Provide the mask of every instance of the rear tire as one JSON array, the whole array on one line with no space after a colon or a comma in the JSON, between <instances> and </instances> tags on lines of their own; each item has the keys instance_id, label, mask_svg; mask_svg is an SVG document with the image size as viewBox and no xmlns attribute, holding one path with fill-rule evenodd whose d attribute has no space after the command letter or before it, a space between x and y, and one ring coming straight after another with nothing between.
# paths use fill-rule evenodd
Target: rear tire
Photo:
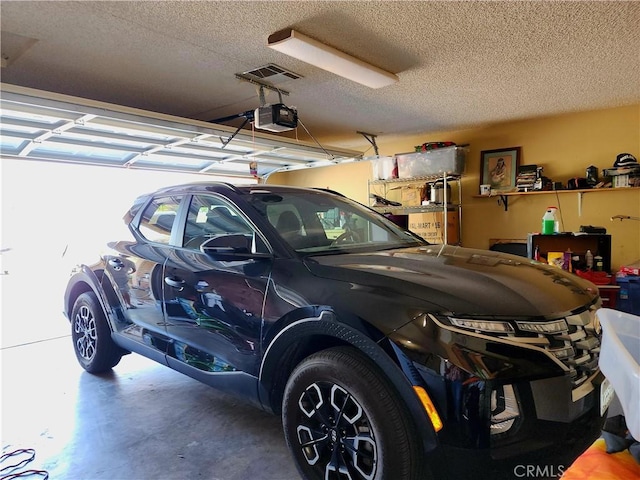
<instances>
[{"instance_id":1,"label":"rear tire","mask_svg":"<svg viewBox=\"0 0 640 480\"><path fill-rule=\"evenodd\" d=\"M111 332L102 308L94 292L85 292L77 298L72 311L71 321L72 337L75 354L81 366L90 373L100 373L108 371L118 364L124 352L112 341Z\"/></svg>"},{"instance_id":2,"label":"rear tire","mask_svg":"<svg viewBox=\"0 0 640 480\"><path fill-rule=\"evenodd\" d=\"M338 347L319 352L305 359L294 369L285 388L283 403L283 421L286 441L303 478L310 480L339 479L367 480L402 479L413 480L430 478L420 452L418 437L405 405L389 381L374 363L354 348Z\"/></svg>"}]
</instances>

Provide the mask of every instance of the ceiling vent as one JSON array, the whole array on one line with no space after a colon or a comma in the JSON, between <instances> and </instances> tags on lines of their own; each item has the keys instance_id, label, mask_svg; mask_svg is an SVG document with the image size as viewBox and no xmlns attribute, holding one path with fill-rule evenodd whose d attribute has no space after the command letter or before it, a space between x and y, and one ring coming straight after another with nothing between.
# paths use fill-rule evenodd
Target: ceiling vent
<instances>
[{"instance_id":1,"label":"ceiling vent","mask_svg":"<svg viewBox=\"0 0 640 480\"><path fill-rule=\"evenodd\" d=\"M242 73L242 76L251 78L257 80L267 80L270 84L274 85L288 81L302 78L302 76L274 64L268 64Z\"/></svg>"}]
</instances>

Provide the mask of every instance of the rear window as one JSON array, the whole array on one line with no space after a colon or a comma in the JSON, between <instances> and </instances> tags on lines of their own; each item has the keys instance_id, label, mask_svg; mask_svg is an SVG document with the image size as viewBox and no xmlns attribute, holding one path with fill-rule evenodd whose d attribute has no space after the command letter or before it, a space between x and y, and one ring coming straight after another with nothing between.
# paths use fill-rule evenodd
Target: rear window
<instances>
[{"instance_id":1,"label":"rear window","mask_svg":"<svg viewBox=\"0 0 640 480\"><path fill-rule=\"evenodd\" d=\"M171 236L171 232L176 218L179 205L182 197L169 196L171 197L163 197L155 198L144 210L138 229L141 235L146 239L152 242L165 244L169 244Z\"/></svg>"}]
</instances>

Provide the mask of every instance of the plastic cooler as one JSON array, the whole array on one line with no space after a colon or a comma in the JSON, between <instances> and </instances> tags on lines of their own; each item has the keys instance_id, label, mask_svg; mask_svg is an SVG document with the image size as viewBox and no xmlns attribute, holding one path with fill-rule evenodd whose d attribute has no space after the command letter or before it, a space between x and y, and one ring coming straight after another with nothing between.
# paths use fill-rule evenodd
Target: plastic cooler
<instances>
[{"instance_id":1,"label":"plastic cooler","mask_svg":"<svg viewBox=\"0 0 640 480\"><path fill-rule=\"evenodd\" d=\"M634 439L640 439L640 317L629 313L603 308L597 312L603 332L599 365L601 370L613 387L622 407L628 428Z\"/></svg>"}]
</instances>

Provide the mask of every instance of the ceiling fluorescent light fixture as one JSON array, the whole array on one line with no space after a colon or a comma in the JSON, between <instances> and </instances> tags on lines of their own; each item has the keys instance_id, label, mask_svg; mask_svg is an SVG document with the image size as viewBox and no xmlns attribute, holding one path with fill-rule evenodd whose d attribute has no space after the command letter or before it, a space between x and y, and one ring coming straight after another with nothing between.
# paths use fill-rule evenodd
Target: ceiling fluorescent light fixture
<instances>
[{"instance_id":1,"label":"ceiling fluorescent light fixture","mask_svg":"<svg viewBox=\"0 0 640 480\"><path fill-rule=\"evenodd\" d=\"M380 88L395 83L399 80L396 75L369 64L327 45L320 42L292 29L284 29L269 36L268 41L269 47L293 57L343 77L372 88Z\"/></svg>"}]
</instances>

